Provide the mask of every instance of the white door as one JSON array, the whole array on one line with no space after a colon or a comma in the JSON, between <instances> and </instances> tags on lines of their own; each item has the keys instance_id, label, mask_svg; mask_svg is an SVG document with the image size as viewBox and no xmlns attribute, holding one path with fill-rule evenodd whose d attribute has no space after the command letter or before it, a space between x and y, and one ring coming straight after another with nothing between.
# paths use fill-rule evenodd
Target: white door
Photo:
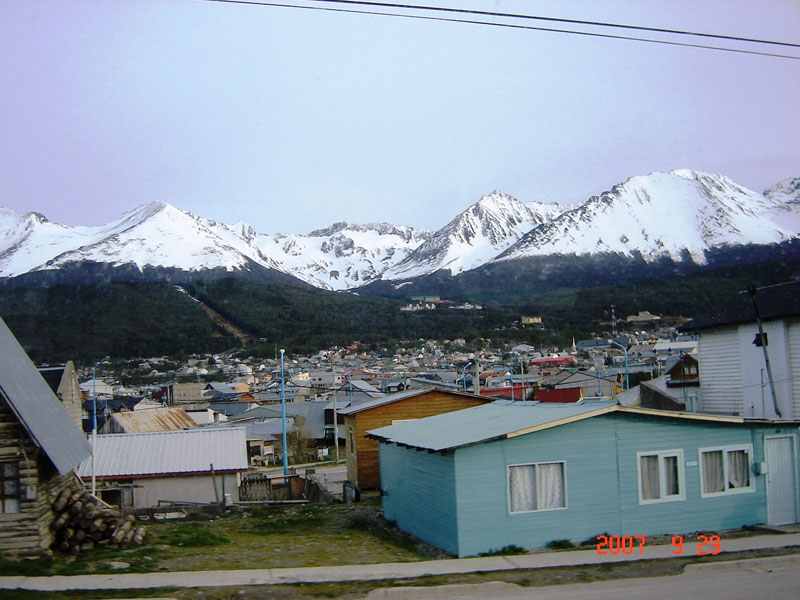
<instances>
[{"instance_id":1,"label":"white door","mask_svg":"<svg viewBox=\"0 0 800 600\"><path fill-rule=\"evenodd\" d=\"M768 467L766 477L767 511L768 523L772 525L780 525L797 522L797 484L795 464L794 436L765 438L765 458Z\"/></svg>"}]
</instances>

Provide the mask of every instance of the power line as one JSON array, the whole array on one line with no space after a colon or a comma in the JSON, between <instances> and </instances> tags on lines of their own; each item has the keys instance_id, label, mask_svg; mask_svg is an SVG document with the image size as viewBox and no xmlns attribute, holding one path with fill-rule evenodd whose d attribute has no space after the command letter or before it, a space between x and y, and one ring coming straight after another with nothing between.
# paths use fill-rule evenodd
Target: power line
<instances>
[{"instance_id":1,"label":"power line","mask_svg":"<svg viewBox=\"0 0 800 600\"><path fill-rule=\"evenodd\" d=\"M442 22L469 24L523 30L540 31L630 41L703 49L796 60L800 60L800 56L794 56L769 52L692 43L653 39L649 38L537 26L446 17L365 10L359 10L252 0L197 0L210 3L233 4L280 8L287 8L351 14L360 14ZM524 15L517 15L517 18L525 18L549 20L599 26L626 28L647 31L670 33L680 33L684 35L697 35L746 42L765 43L800 48L799 44L723 36L715 34L703 34L677 30L665 30L628 25L549 18ZM382 3L369 3L356 0L307 0L313 2L332 2L356 4L371 4L392 8L395 6ZM481 14L480 11L472 11L457 9L424 7L420 5L419 9L449 11ZM495 13L500 17L506 13ZM410 8L417 8L412 5L406 5ZM511 13L506 17L515 17Z\"/></svg>"},{"instance_id":2,"label":"power line","mask_svg":"<svg viewBox=\"0 0 800 600\"><path fill-rule=\"evenodd\" d=\"M672 34L695 36L736 41L778 45L783 46L800 48L800 44L717 34L704 33L680 30L585 20L549 17L516 13L508 13L457 8L367 1L368 0L305 0L309 2L373 6L392 8L435 11L440 12L523 19L614 28Z\"/></svg>"}]
</instances>

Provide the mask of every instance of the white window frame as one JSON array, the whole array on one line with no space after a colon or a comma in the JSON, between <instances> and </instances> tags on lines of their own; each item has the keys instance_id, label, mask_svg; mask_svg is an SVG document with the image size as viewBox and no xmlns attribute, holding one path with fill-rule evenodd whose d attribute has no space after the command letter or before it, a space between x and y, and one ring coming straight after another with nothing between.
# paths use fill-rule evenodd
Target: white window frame
<instances>
[{"instance_id":1,"label":"white window frame","mask_svg":"<svg viewBox=\"0 0 800 600\"><path fill-rule=\"evenodd\" d=\"M507 509L509 514L514 515L536 513L564 510L568 508L567 473L566 461L562 460L545 461L524 463L518 463L507 465L506 472L506 481ZM564 505L559 507L528 510L512 511L510 487L511 483L511 469L514 467L520 467L545 465L562 464L562 482L564 501ZM537 490L539 489L540 478L538 469L534 470L536 474Z\"/></svg>"},{"instance_id":2,"label":"white window frame","mask_svg":"<svg viewBox=\"0 0 800 600\"><path fill-rule=\"evenodd\" d=\"M638 488L638 497L640 505L679 501L685 500L685 486L683 449L669 449L671 450L647 451L637 452L636 457L636 464ZM641 459L646 456L658 456L659 482L659 490L662 495L658 498L650 499L644 499L643 494L641 463ZM664 458L677 458L678 470L678 485L679 493L675 495L664 496L662 491L666 489L666 471L664 467Z\"/></svg>"},{"instance_id":3,"label":"white window frame","mask_svg":"<svg viewBox=\"0 0 800 600\"><path fill-rule=\"evenodd\" d=\"M753 444L736 444L699 448L698 451L698 458L701 498L712 498L747 493L751 493L756 491L755 484L755 477L752 471L753 457ZM705 475L704 470L703 453L722 451L723 460L723 479L725 490L718 492L705 492L704 487ZM749 486L745 487L731 488L727 489L728 475L728 452L737 451L743 451L747 452L748 460Z\"/></svg>"}]
</instances>

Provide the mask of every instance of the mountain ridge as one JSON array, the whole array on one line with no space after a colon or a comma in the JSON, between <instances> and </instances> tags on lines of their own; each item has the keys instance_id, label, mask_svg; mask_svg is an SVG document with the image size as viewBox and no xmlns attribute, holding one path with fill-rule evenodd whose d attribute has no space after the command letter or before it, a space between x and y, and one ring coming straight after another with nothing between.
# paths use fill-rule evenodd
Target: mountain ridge
<instances>
[{"instance_id":1,"label":"mountain ridge","mask_svg":"<svg viewBox=\"0 0 800 600\"><path fill-rule=\"evenodd\" d=\"M98 227L68 227L48 221L43 214L32 212L21 214L0 206L0 279L61 279L69 275L80 279L80 264L105 277L131 277L142 280L155 275L164 280L197 279L207 275L246 274L255 278L274 279L331 290L356 290L378 281L401 283L439 273L438 277L454 277L470 271L527 259L573 254L591 256L611 253L651 262L666 258L678 262L688 259L702 265L709 250L726 246L771 245L796 240L800 229L800 178L785 179L759 194L722 176L683 169L632 177L577 206L524 202L498 190L483 196L436 232L387 223L349 224L343 221L307 234L260 234L246 223L227 224L198 216L163 202L145 203Z\"/></svg>"}]
</instances>

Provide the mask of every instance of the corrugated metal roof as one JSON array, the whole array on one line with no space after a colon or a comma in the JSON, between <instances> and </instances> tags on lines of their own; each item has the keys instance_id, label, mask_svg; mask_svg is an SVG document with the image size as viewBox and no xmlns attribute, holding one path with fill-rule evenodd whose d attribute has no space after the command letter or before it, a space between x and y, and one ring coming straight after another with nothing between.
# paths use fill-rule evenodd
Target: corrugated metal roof
<instances>
[{"instance_id":1,"label":"corrugated metal roof","mask_svg":"<svg viewBox=\"0 0 800 600\"><path fill-rule=\"evenodd\" d=\"M125 434L109 434L97 436L95 471L97 477L154 476L186 473L209 472L211 463L216 471L247 470L246 430L242 427L225 427L221 428L199 428L178 431ZM91 477L91 457L81 463L77 473L84 478Z\"/></svg>"},{"instance_id":2,"label":"corrugated metal roof","mask_svg":"<svg viewBox=\"0 0 800 600\"><path fill-rule=\"evenodd\" d=\"M175 407L155 408L136 411L114 413L110 416L125 433L134 433L178 430L197 427L195 423L184 409Z\"/></svg>"},{"instance_id":3,"label":"corrugated metal roof","mask_svg":"<svg viewBox=\"0 0 800 600\"><path fill-rule=\"evenodd\" d=\"M438 389L434 387L419 389L411 389L388 395L368 401L359 403L352 406L340 409L337 412L344 415L350 415L377 407L425 394L433 391L468 397L478 400L486 401L490 401L489 399L471 394L447 390Z\"/></svg>"},{"instance_id":4,"label":"corrugated metal roof","mask_svg":"<svg viewBox=\"0 0 800 600\"><path fill-rule=\"evenodd\" d=\"M2 319L0 319L0 394L6 398L11 408L37 445L43 450L60 474L68 473L85 458L91 454L90 446L82 433L72 420L63 406L48 384L38 371L26 353Z\"/></svg>"},{"instance_id":5,"label":"corrugated metal roof","mask_svg":"<svg viewBox=\"0 0 800 600\"><path fill-rule=\"evenodd\" d=\"M666 418L721 423L767 422L738 417L621 406L613 402L591 401L570 404L552 403L499 401L494 403L398 424L369 431L368 436L385 441L432 451L446 451L501 438L511 438L612 412L617 412Z\"/></svg>"},{"instance_id":6,"label":"corrugated metal roof","mask_svg":"<svg viewBox=\"0 0 800 600\"><path fill-rule=\"evenodd\" d=\"M584 418L613 410L615 404L611 402L592 402L577 404L558 404L531 402L513 402L502 401L389 426L370 431L370 436L399 444L436 451L448 450L509 436L547 425L552 426L569 419Z\"/></svg>"}]
</instances>

